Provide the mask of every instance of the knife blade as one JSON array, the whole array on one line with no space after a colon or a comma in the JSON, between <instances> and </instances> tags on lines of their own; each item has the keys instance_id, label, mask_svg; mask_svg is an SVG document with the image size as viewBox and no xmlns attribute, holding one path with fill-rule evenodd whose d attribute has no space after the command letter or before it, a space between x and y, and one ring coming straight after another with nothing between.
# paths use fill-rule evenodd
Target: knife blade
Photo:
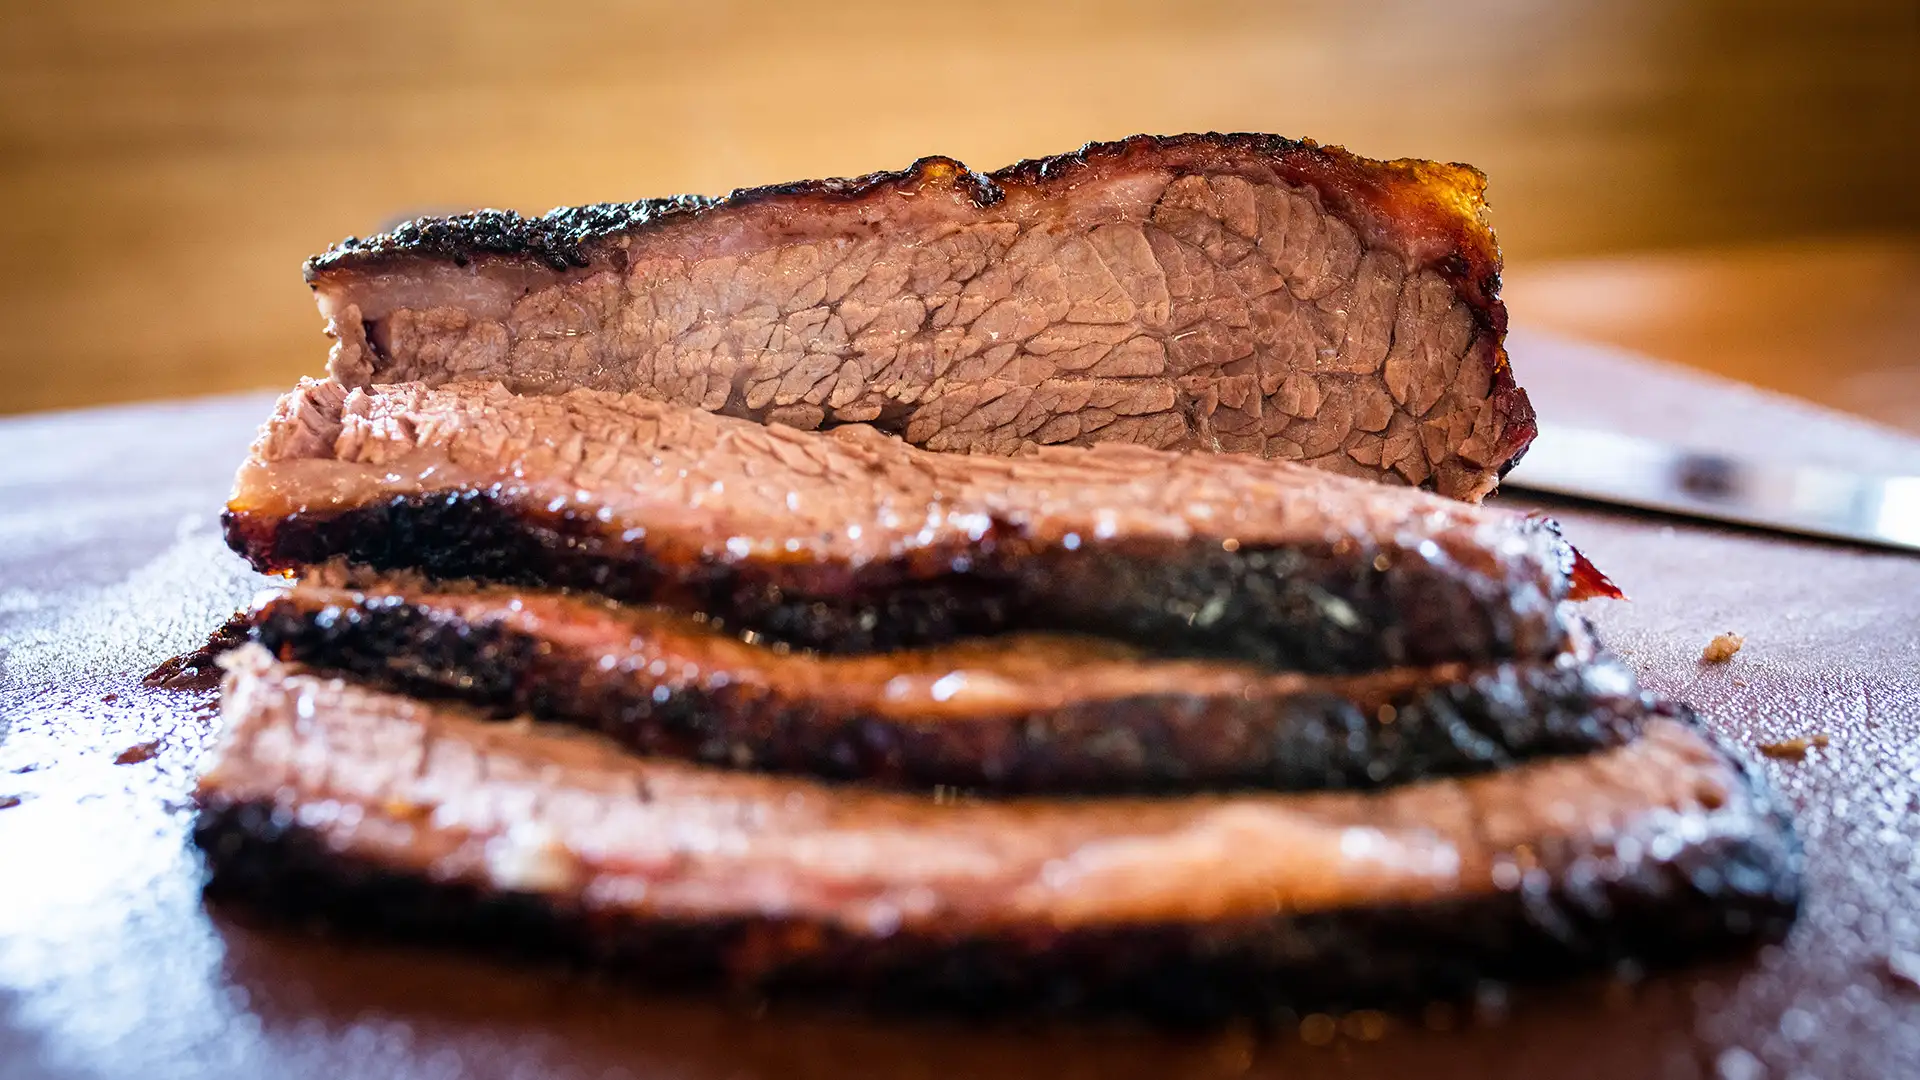
<instances>
[{"instance_id":1,"label":"knife blade","mask_svg":"<svg viewBox=\"0 0 1920 1080\"><path fill-rule=\"evenodd\" d=\"M1841 539L1907 550L1920 550L1920 475L1872 475L1808 466L1746 459L1598 430L1541 423L1538 436L1518 466L1502 482L1511 487L1798 534Z\"/></svg>"}]
</instances>

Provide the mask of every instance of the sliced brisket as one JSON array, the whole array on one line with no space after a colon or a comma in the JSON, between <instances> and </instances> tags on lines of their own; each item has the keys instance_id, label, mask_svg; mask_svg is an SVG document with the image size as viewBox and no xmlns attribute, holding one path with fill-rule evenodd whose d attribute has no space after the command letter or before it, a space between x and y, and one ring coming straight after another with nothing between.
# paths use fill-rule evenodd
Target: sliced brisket
<instances>
[{"instance_id":1,"label":"sliced brisket","mask_svg":"<svg viewBox=\"0 0 1920 1080\"><path fill-rule=\"evenodd\" d=\"M516 394L497 384L399 385L347 392L333 382L308 382L284 399L240 472L227 517L228 541L262 570L283 572L342 557L380 569L417 568L436 576L584 587L621 600L665 603L800 646L843 651L886 649L1016 629L1094 632L1165 654L1222 656L1314 672L1554 656L1567 644L1559 603L1574 594L1575 556L1549 522L1244 455L1185 454L1121 445L1045 448L1013 458L927 453L861 424L819 433L762 425L630 395L580 389L543 397Z\"/></svg>"},{"instance_id":2,"label":"sliced brisket","mask_svg":"<svg viewBox=\"0 0 1920 1080\"><path fill-rule=\"evenodd\" d=\"M335 344L330 372L347 386L496 378L533 392L576 387L638 392L688 406L808 428L867 422L929 448L1006 454L1028 445L1120 441L1161 448L1242 451L1479 500L1534 436L1533 412L1506 363L1499 251L1484 219L1483 176L1466 166L1365 160L1338 149L1264 135L1192 135L1101 144L982 176L947 158L926 158L901 172L746 190L721 200L687 197L564 209L533 220L502 210L418 221L365 241L349 239L306 265Z\"/></svg>"},{"instance_id":3,"label":"sliced brisket","mask_svg":"<svg viewBox=\"0 0 1920 1080\"><path fill-rule=\"evenodd\" d=\"M349 673L372 684L424 696L458 698L503 717L526 715L601 730L642 753L695 759L710 764L927 786L938 784L1015 791L1112 790L1239 786L1309 789L1369 786L1504 767L1524 758L1613 746L1632 738L1645 707L1630 671L1613 659L1580 657L1484 666L1452 664L1341 677L1280 674L1230 663L1146 659L1102 639L1012 635L922 651L836 659L748 644L685 615L545 591L435 589L397 580L352 590L305 583L272 599L254 615L254 636L282 659Z\"/></svg>"},{"instance_id":4,"label":"sliced brisket","mask_svg":"<svg viewBox=\"0 0 1920 1080\"><path fill-rule=\"evenodd\" d=\"M1273 1004L1346 1004L1470 990L1480 979L1526 976L1621 960L1660 963L1783 935L1798 902L1799 854L1786 822L1756 783L1683 717L1655 716L1633 744L1583 757L1535 762L1484 777L1413 784L1373 793L958 801L636 758L594 735L487 722L458 706L419 702L279 665L253 647L236 654L224 701L228 730L200 784L197 841L207 850L215 894L246 897L297 919L318 913L415 937L471 933L489 944L565 950L653 978L723 978L765 989L812 985L992 1009L1023 1000L1196 1012Z\"/></svg>"}]
</instances>

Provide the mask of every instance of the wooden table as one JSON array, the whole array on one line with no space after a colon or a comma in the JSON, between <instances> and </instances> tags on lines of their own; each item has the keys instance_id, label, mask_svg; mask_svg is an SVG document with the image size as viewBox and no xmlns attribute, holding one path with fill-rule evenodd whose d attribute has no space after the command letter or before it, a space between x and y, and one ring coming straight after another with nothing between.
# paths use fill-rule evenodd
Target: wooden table
<instances>
[{"instance_id":1,"label":"wooden table","mask_svg":"<svg viewBox=\"0 0 1920 1080\"><path fill-rule=\"evenodd\" d=\"M1620 345L1701 370L1786 393L1920 434L1920 241L1882 238L1779 243L1522 263L1509 268L1504 295L1518 322L1586 339Z\"/></svg>"},{"instance_id":2,"label":"wooden table","mask_svg":"<svg viewBox=\"0 0 1920 1080\"><path fill-rule=\"evenodd\" d=\"M1600 629L1658 691L1699 703L1716 731L1742 746L1824 731L1831 743L1799 761L1765 760L1760 768L1794 805L1808 852L1808 908L1786 946L1629 984L1595 980L1489 996L1480 1008L1390 1019L1384 1031L1352 1022L1328 1043L1318 1027L1175 1038L1122 1027L1059 1024L977 1027L934 1021L883 1021L786 1005L762 1015L737 1003L643 994L599 981L443 952L326 940L257 928L201 904L198 860L185 841L192 767L212 733L210 696L143 690L137 677L158 659L196 643L258 584L219 541L216 513L233 466L271 398L255 395L14 419L0 427L0 658L0 794L20 801L0 813L0 1072L12 1077L669 1076L711 1080L787 1077L1553 1076L1890 1077L1920 1070L1920 988L1899 973L1920 960L1920 558L1570 506L1554 507L1572 537L1635 598L1596 609ZM1920 472L1920 441L1709 377L1522 329L1511 341L1516 359L1548 416L1700 439L1766 454ZM1747 648L1724 667L1696 662L1705 641L1724 628L1745 633Z\"/></svg>"},{"instance_id":3,"label":"wooden table","mask_svg":"<svg viewBox=\"0 0 1920 1080\"><path fill-rule=\"evenodd\" d=\"M365 235L396 216L487 205L539 212L551 207L899 168L920 155L945 153L984 169L1143 131L1258 130L1341 143L1364 155L1471 162L1489 174L1493 221L1521 282L1537 260L1656 248L1744 245L1806 235L1895 235L1920 229L1920 141L1912 137L1920 84L1920 25L1911 0L1369 0L1054 0L970 0L963 10L891 0L576 2L565 7L480 0L355 0L269 5L238 0L8 4L0 67L0 413L281 386L317 366L320 322L298 276L299 261L348 234ZM1737 312L1780 309L1857 332L1868 295L1851 261L1798 280L1776 259L1780 284L1762 304L1741 304L1739 287L1713 290L1735 304L1724 322L1686 318L1692 329L1760 327ZM1619 305L1576 303L1584 319L1611 319ZM1684 360L1662 328L1651 351ZM1740 376L1791 391L1756 366Z\"/></svg>"}]
</instances>

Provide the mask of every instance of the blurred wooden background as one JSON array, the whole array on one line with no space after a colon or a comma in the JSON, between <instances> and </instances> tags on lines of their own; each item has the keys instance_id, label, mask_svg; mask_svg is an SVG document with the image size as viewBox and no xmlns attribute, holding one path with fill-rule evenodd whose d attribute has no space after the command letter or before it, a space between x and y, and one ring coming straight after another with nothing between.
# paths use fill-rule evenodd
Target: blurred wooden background
<instances>
[{"instance_id":1,"label":"blurred wooden background","mask_svg":"<svg viewBox=\"0 0 1920 1080\"><path fill-rule=\"evenodd\" d=\"M1911 0L1338 0L1064 3L988 0L920 5L881 0L819 5L760 2L518 4L341 0L319 5L193 0L4 3L0 80L0 412L284 384L321 366L326 343L298 270L304 256L405 213L500 204L522 209L895 168L924 153L949 153L983 169L1137 131L1267 130L1343 143L1364 154L1466 160L1487 170L1518 320L1569 327L1847 406L1919 427L1920 131L1920 5ZM1839 319L1886 328L1837 351L1824 330ZM1887 406L1887 382L1913 392Z\"/></svg>"}]
</instances>

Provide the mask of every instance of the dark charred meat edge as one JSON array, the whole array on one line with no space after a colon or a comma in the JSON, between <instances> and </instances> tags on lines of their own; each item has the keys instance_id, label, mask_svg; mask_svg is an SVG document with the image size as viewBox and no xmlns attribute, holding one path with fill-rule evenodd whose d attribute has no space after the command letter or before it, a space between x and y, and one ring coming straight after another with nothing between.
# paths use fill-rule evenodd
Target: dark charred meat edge
<instances>
[{"instance_id":1,"label":"dark charred meat edge","mask_svg":"<svg viewBox=\"0 0 1920 1080\"><path fill-rule=\"evenodd\" d=\"M1547 658L1565 646L1558 602L1576 596L1573 553L1553 523L1247 455L1177 453L1132 446L1050 447L1010 458L928 452L864 426L823 433L753 423L625 392L518 395L496 382L354 389L310 380L283 398L241 469L225 521L228 542L264 572L295 570L339 557L381 569L419 569L435 576L590 589L620 600L681 606L797 646L834 651L882 651L1018 629L1097 633L1172 655L1213 655L1311 671L1354 671L1462 660Z\"/></svg>"},{"instance_id":2,"label":"dark charred meat edge","mask_svg":"<svg viewBox=\"0 0 1920 1080\"><path fill-rule=\"evenodd\" d=\"M1427 777L1502 768L1534 756L1585 752L1631 740L1645 708L1631 672L1615 659L1570 652L1555 660L1479 667L1457 664L1339 678L1287 676L1217 665L1155 662L1101 654L1077 643L1012 637L962 650L841 661L741 644L690 618L633 612L587 597L487 590L475 597L413 589L360 591L302 586L267 603L256 615L253 636L283 660L348 673L379 687L477 705L504 719L523 714L601 731L640 753L692 759L706 764L911 786L944 785L1007 791L1167 790L1241 785L1296 790L1390 785ZM1145 664L1149 675L1121 694L1104 689L1121 665ZM894 689L914 696L916 711L881 705ZM968 681L987 684L984 698L965 705ZM1045 658L1045 674L1031 671L1034 656Z\"/></svg>"},{"instance_id":3,"label":"dark charred meat edge","mask_svg":"<svg viewBox=\"0 0 1920 1080\"><path fill-rule=\"evenodd\" d=\"M710 915L664 915L614 899L588 900L581 879L514 892L498 885L499 874L546 873L493 854L431 875L366 854L356 837L401 834L413 846L442 828L431 805L368 803L342 816L335 791L300 790L295 777L240 778L262 793L231 797L224 782L203 780L195 836L212 869L209 892L308 927L319 921L408 941L458 941L525 956L558 956L658 983L726 983L764 993L825 993L891 1006L991 1013L1026 1007L1135 1012L1182 1021L1207 1021L1284 1006L1320 1008L1405 1003L1469 993L1487 980L1524 980L1619 964L1662 966L1784 937L1799 904L1800 854L1790 825L1754 773L1700 733L1684 707L1664 706L1648 737L1670 751L1626 768L1663 770L1677 803L1633 811L1604 840L1539 823L1511 850L1468 852L1494 884L1415 900L1366 900L1363 878L1346 901L1265 915L1198 914L1215 882L1192 863L1166 869L1187 882L1171 914L1111 920L1003 912L998 922L934 917L869 925L808 915L743 915L719 899ZM433 729L436 756L488 729L523 742L519 766L496 739L485 761L537 774L549 736L469 723ZM1535 769L1582 770L1611 755L1646 755L1647 742L1575 762L1532 765L1463 783L1496 802ZM874 816L874 829L901 827L876 805L849 805L842 788L832 814ZM697 794L680 794L694 830L712 811ZM648 798L650 761L628 760L641 796ZM369 761L328 760L330 774L368 768ZM669 872L677 879L702 872L696 855ZM1398 800L1429 786L1416 785L1361 799ZM323 708L307 725L339 725L340 715ZM1222 849L1210 857L1238 861L1245 851ZM1352 796L1264 796L1315 801ZM494 783L492 764L473 783ZM961 805L950 813L1001 812ZM914 800L876 793L862 800ZM537 819L514 825L541 833Z\"/></svg>"},{"instance_id":4,"label":"dark charred meat edge","mask_svg":"<svg viewBox=\"0 0 1920 1080\"><path fill-rule=\"evenodd\" d=\"M1567 648L1568 629L1559 604L1570 591L1565 577L1540 583L1502 555L1491 575L1428 560L1411 551L1338 551L1313 547L1223 549L1218 541L1171 544L1145 540L1084 541L1074 550L1025 544L1016 529L998 522L964 550L920 550L905 559L860 564L734 560L669 561L608 531L591 513L528 507L484 489L393 497L342 511L270 515L230 509L223 516L228 544L262 572L291 572L339 558L380 570L416 570L435 578L583 589L623 602L658 603L711 616L717 623L776 642L832 653L885 652L1019 630L1086 633L1128 643L1157 656L1231 658L1287 670L1332 674L1449 662L1550 658ZM1569 551L1553 523L1535 518L1516 525L1515 537L1529 547Z\"/></svg>"},{"instance_id":5,"label":"dark charred meat edge","mask_svg":"<svg viewBox=\"0 0 1920 1080\"><path fill-rule=\"evenodd\" d=\"M872 1008L988 1016L1020 1010L1133 1015L1176 1024L1204 1024L1286 1008L1342 1009L1466 999L1488 982L1533 982L1621 965L1667 968L1784 939L1798 909L1797 850L1783 832L1759 840L1713 837L1683 846L1672 860L1628 879L1597 886L1557 881L1535 892L1508 891L1468 900L1284 915L1252 923L1126 926L1060 931L1038 925L1005 936L955 937L907 933L880 940L797 920L658 921L609 916L532 895L427 879L331 852L323 837L261 803L214 803L195 821L194 840L210 857L209 895L291 927L326 929L402 943L474 948L520 962L562 961L665 987L733 986L757 995L843 1001ZM1695 891L1687 879L1729 873L1769 884L1759 896L1724 887Z\"/></svg>"},{"instance_id":6,"label":"dark charred meat edge","mask_svg":"<svg viewBox=\"0 0 1920 1080\"><path fill-rule=\"evenodd\" d=\"M756 251L777 246L821 217L846 217L849 236L868 236L917 203L950 200L974 211L946 219L956 225L985 220L1010 194L1070 206L1075 189L1158 169L1196 180L1206 175L1281 184L1310 193L1317 210L1359 236L1364 250L1376 246L1405 258L1409 275L1430 276L1460 304L1472 368L1485 376L1459 403L1461 416L1479 415L1422 454L1404 441L1412 425L1446 420L1423 395L1440 393L1439 385L1412 391L1422 402L1393 427L1398 449L1388 453L1354 429L1279 439L1276 427L1240 419L1242 389L1221 381L1235 361L1179 359L1155 395L1173 393L1177 375L1211 371L1211 386L1186 385L1148 409L1126 408L1122 421L1095 435L1097 419L1038 441L1113 439L1196 449L1222 448L1285 457L1313 456L1322 468L1430 487L1450 496L1478 502L1519 459L1536 433L1533 409L1515 381L1503 344L1509 316L1499 297L1501 257L1482 202L1485 177L1468 166L1409 160L1373 161L1334 147L1269 134L1206 134L1130 137L980 175L945 157L926 157L904 170L739 190L724 198L685 196L563 208L534 219L501 209L417 220L365 240L350 237L305 265L349 360L335 371L353 386L419 375L378 377L389 360L382 327L363 323L357 306L380 305L412 275L444 280L446 269L471 266L524 293L607 269L619 274L647 257L651 241L677 229L738 221ZM1004 452L1033 433L1016 424L999 431L954 430L950 423L1007 393L969 375L956 375L954 409L916 391L894 396L879 371L895 365L874 359L858 405L781 397L773 409L748 404L737 386L727 403L706 406L809 428L851 421L872 422L936 449ZM535 384L577 379L579 359L515 365ZM1264 386L1257 393L1312 427L1317 407ZM1432 298L1414 304L1431 325L1446 305ZM1106 375L1077 365L1060 370L1062 388L1088 373ZM784 360L760 374L773 379L800 378ZM1063 390L1061 420L1082 405L1067 405L1077 391ZM406 355L401 368L445 362ZM1213 300L1175 290L1183 304ZM416 307L431 308L435 302L415 289ZM1335 448L1305 450L1332 434ZM662 382L655 391L676 397L682 390Z\"/></svg>"},{"instance_id":7,"label":"dark charred meat edge","mask_svg":"<svg viewBox=\"0 0 1920 1080\"><path fill-rule=\"evenodd\" d=\"M219 657L251 640L256 615L252 610L242 609L231 616L211 633L206 641L198 647L163 660L142 678L143 685L158 689L182 691L208 691L218 688L222 679L222 671L218 664Z\"/></svg>"},{"instance_id":8,"label":"dark charred meat edge","mask_svg":"<svg viewBox=\"0 0 1920 1080\"><path fill-rule=\"evenodd\" d=\"M901 170L885 170L858 177L797 181L737 190L725 197L689 195L561 208L535 219L507 210L484 210L447 217L423 217L367 239L350 237L304 264L309 283L338 272L387 267L405 260L422 259L459 264L499 258L529 261L559 272L587 266L596 245L681 217L703 215L760 202L855 202L898 189L912 189L931 171L949 172L977 206L988 207L1004 199L1006 187L1069 189L1084 171L1137 155L1179 150L1248 152L1281 166L1286 179L1313 187L1338 215L1381 231L1397 226L1409 233L1434 232L1458 252L1445 268L1488 319L1498 315L1504 332L1504 306L1497 301L1501 257L1491 231L1450 204L1449 191L1436 190L1436 174L1465 173L1484 183L1469 166L1447 167L1412 159L1381 161L1364 158L1339 147L1263 133L1199 133L1170 136L1136 135L1123 140L1087 143L1076 152L1025 160L984 176L943 155L926 157Z\"/></svg>"}]
</instances>

